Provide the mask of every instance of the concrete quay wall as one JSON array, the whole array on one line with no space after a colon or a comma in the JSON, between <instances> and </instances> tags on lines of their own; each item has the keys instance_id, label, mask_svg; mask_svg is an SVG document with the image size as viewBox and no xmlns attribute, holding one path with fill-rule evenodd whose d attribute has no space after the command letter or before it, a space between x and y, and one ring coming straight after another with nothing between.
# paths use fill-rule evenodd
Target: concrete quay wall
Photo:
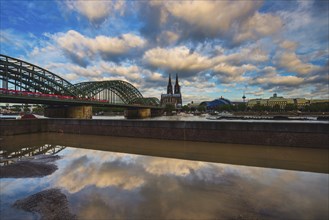
<instances>
[{"instance_id":1,"label":"concrete quay wall","mask_svg":"<svg viewBox=\"0 0 329 220\"><path fill-rule=\"evenodd\" d=\"M26 133L49 132L79 134L102 135L128 137L153 138L158 139L180 140L243 144L267 145L276 146L310 147L313 148L328 148L329 138L329 123L289 122L233 122L211 121L173 121L139 120L94 120L72 119L39 119L37 120L0 120L0 136L21 134Z\"/></svg>"}]
</instances>

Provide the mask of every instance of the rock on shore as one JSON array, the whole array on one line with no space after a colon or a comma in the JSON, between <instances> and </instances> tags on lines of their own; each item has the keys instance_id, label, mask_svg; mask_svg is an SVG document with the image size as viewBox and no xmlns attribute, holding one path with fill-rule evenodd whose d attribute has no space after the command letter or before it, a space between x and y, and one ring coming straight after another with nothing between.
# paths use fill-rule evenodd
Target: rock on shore
<instances>
[{"instance_id":1,"label":"rock on shore","mask_svg":"<svg viewBox=\"0 0 329 220\"><path fill-rule=\"evenodd\" d=\"M13 207L25 210L26 211L39 213L42 219L53 220L57 219L66 220L75 220L77 219L76 215L70 213L68 205L68 201L65 195L61 193L60 189L48 189L35 194L23 199L16 201L13 205Z\"/></svg>"}]
</instances>

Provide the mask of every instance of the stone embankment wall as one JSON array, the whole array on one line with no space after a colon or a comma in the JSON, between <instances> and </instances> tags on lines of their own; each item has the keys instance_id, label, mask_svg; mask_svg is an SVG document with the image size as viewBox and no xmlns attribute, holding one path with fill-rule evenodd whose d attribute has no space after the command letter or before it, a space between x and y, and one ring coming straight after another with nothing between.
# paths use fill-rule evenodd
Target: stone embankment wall
<instances>
[{"instance_id":1,"label":"stone embankment wall","mask_svg":"<svg viewBox=\"0 0 329 220\"><path fill-rule=\"evenodd\" d=\"M289 122L232 122L210 121L169 121L135 120L96 120L62 119L38 119L36 120L0 120L0 134L1 136L41 132L54 132L78 134L103 135L129 137L151 138L162 139L179 140L200 141L239 144L252 144L278 146L289 146L319 148L328 148L329 138L329 123Z\"/></svg>"}]
</instances>

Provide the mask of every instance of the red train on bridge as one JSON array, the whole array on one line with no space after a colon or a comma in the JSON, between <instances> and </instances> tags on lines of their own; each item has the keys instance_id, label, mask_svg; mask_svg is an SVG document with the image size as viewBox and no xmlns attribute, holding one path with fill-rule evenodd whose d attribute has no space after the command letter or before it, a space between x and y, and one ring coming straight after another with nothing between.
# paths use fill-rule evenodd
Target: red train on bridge
<instances>
[{"instance_id":1,"label":"red train on bridge","mask_svg":"<svg viewBox=\"0 0 329 220\"><path fill-rule=\"evenodd\" d=\"M37 92L24 91L7 89L3 88L0 88L0 94L18 95L25 96L39 97L55 99L75 100L91 101L102 102L106 103L109 100L102 99L88 98L71 96L63 95L52 94L48 94Z\"/></svg>"}]
</instances>

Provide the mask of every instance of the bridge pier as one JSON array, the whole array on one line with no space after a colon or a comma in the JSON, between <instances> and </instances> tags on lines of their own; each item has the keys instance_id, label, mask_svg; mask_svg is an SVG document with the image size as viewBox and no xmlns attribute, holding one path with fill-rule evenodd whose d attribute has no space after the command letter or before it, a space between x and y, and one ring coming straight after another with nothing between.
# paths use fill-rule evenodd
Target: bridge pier
<instances>
[{"instance_id":1,"label":"bridge pier","mask_svg":"<svg viewBox=\"0 0 329 220\"><path fill-rule=\"evenodd\" d=\"M44 113L45 117L54 118L67 118L86 119L91 119L92 117L92 106L49 106L46 108Z\"/></svg>"},{"instance_id":2,"label":"bridge pier","mask_svg":"<svg viewBox=\"0 0 329 220\"><path fill-rule=\"evenodd\" d=\"M140 119L147 118L151 117L151 109L147 108L145 109L128 109L124 111L124 114L125 118L130 119Z\"/></svg>"}]
</instances>

